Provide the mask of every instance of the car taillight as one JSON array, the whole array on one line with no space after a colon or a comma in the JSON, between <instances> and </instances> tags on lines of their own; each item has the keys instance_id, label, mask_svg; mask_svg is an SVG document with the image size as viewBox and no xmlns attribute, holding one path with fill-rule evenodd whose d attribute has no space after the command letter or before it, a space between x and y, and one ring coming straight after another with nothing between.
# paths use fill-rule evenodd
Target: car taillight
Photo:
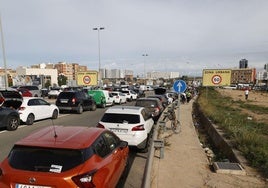
<instances>
[{"instance_id":1,"label":"car taillight","mask_svg":"<svg viewBox=\"0 0 268 188\"><path fill-rule=\"evenodd\" d=\"M156 106L155 111L157 114L160 110L160 108L158 107L157 108Z\"/></svg>"},{"instance_id":2,"label":"car taillight","mask_svg":"<svg viewBox=\"0 0 268 188\"><path fill-rule=\"evenodd\" d=\"M76 100L76 98L72 98L72 103L75 104Z\"/></svg>"},{"instance_id":3,"label":"car taillight","mask_svg":"<svg viewBox=\"0 0 268 188\"><path fill-rule=\"evenodd\" d=\"M90 172L88 173L72 177L73 182L80 188L94 188L96 187L93 182L93 178L94 172Z\"/></svg>"},{"instance_id":4,"label":"car taillight","mask_svg":"<svg viewBox=\"0 0 268 188\"><path fill-rule=\"evenodd\" d=\"M97 127L100 128L105 128L104 125L103 125L100 123L98 123Z\"/></svg>"},{"instance_id":5,"label":"car taillight","mask_svg":"<svg viewBox=\"0 0 268 188\"><path fill-rule=\"evenodd\" d=\"M18 108L20 109L18 110L22 110L21 111L26 109L27 108L22 106Z\"/></svg>"},{"instance_id":6,"label":"car taillight","mask_svg":"<svg viewBox=\"0 0 268 188\"><path fill-rule=\"evenodd\" d=\"M132 128L132 131L141 131L145 130L144 127L144 125L138 125L140 126L136 126Z\"/></svg>"}]
</instances>

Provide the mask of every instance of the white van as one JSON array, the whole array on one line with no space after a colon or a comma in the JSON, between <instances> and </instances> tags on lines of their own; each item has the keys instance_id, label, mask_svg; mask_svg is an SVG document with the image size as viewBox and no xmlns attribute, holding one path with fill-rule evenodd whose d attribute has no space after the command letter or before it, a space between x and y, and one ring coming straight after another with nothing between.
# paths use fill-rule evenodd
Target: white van
<instances>
[{"instance_id":1,"label":"white van","mask_svg":"<svg viewBox=\"0 0 268 188\"><path fill-rule=\"evenodd\" d=\"M108 90L103 90L103 91L105 98L106 102L106 106L110 106L114 105L114 101L113 96L111 96Z\"/></svg>"}]
</instances>

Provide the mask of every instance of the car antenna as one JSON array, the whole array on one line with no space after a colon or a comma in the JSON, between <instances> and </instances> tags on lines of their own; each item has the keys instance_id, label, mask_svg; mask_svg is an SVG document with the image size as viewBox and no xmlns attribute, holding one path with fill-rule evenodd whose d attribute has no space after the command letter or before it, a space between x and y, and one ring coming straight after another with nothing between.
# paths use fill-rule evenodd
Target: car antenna
<instances>
[{"instance_id":1,"label":"car antenna","mask_svg":"<svg viewBox=\"0 0 268 188\"><path fill-rule=\"evenodd\" d=\"M57 138L58 136L56 132L56 131L53 119L52 118L52 122L54 131L54 138Z\"/></svg>"}]
</instances>

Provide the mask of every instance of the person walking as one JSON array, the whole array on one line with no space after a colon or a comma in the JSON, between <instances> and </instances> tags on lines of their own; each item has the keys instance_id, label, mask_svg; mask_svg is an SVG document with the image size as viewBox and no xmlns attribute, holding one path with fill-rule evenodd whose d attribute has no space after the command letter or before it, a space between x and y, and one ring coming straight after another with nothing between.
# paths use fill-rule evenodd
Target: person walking
<instances>
[{"instance_id":1,"label":"person walking","mask_svg":"<svg viewBox=\"0 0 268 188\"><path fill-rule=\"evenodd\" d=\"M249 93L249 89L247 88L246 87L245 94L245 98L247 101Z\"/></svg>"}]
</instances>

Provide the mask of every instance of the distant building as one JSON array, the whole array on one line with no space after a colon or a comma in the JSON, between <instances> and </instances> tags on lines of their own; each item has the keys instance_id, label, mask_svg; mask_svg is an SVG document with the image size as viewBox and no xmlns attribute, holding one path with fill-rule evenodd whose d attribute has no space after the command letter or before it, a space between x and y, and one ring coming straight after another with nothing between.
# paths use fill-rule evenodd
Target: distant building
<instances>
[{"instance_id":1,"label":"distant building","mask_svg":"<svg viewBox=\"0 0 268 188\"><path fill-rule=\"evenodd\" d=\"M232 69L231 74L231 84L255 84L256 80L256 69L254 68L242 68L238 69Z\"/></svg>"},{"instance_id":2,"label":"distant building","mask_svg":"<svg viewBox=\"0 0 268 188\"><path fill-rule=\"evenodd\" d=\"M49 80L52 86L54 85L58 85L57 76L58 78L58 73L57 69L36 68L30 68L22 67L18 67L16 70L16 75L17 76L13 77L13 85L36 85L42 87L44 87L45 83Z\"/></svg>"},{"instance_id":3,"label":"distant building","mask_svg":"<svg viewBox=\"0 0 268 188\"><path fill-rule=\"evenodd\" d=\"M58 70L58 74L62 74L67 77L67 79L68 81L77 80L77 72L86 72L87 70L87 66L82 66L76 63L68 63L64 62L60 62L54 65L54 67Z\"/></svg>"},{"instance_id":4,"label":"distant building","mask_svg":"<svg viewBox=\"0 0 268 188\"><path fill-rule=\"evenodd\" d=\"M239 62L239 66L240 70L242 68L248 68L248 60L244 59L241 59Z\"/></svg>"}]
</instances>

